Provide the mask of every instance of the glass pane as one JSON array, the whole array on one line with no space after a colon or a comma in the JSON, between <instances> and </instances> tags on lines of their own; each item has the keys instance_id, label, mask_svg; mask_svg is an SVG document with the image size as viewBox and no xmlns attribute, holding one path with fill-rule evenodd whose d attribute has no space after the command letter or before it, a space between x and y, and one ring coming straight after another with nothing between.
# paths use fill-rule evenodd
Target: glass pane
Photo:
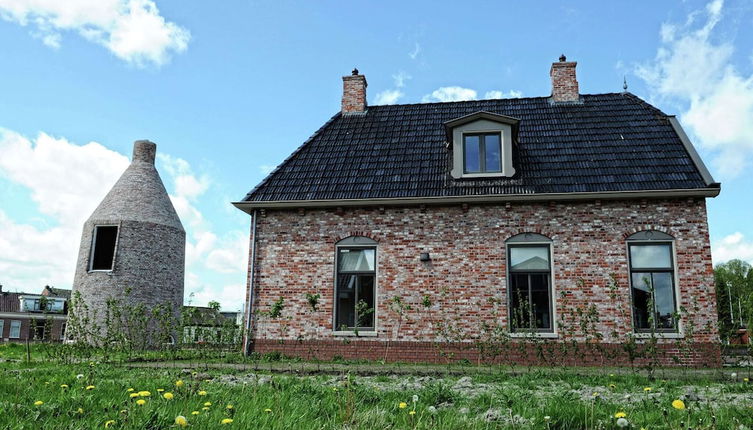
<instances>
[{"instance_id":1,"label":"glass pane","mask_svg":"<svg viewBox=\"0 0 753 430\"><path fill-rule=\"evenodd\" d=\"M374 271L375 249L340 249L339 258L340 259L338 268L340 272L352 272L357 271L361 272L366 271Z\"/></svg>"},{"instance_id":2,"label":"glass pane","mask_svg":"<svg viewBox=\"0 0 753 430\"><path fill-rule=\"evenodd\" d=\"M514 328L530 328L530 302L528 292L528 275L524 274L511 274L510 279L510 296L511 310L510 314L511 318L511 326Z\"/></svg>"},{"instance_id":3,"label":"glass pane","mask_svg":"<svg viewBox=\"0 0 753 430\"><path fill-rule=\"evenodd\" d=\"M479 142L480 140L479 136L465 136L464 142L465 160L465 172L480 172L480 146Z\"/></svg>"},{"instance_id":4,"label":"glass pane","mask_svg":"<svg viewBox=\"0 0 753 430\"><path fill-rule=\"evenodd\" d=\"M374 275L359 275L358 280L357 310L358 326L360 328L374 328Z\"/></svg>"},{"instance_id":5,"label":"glass pane","mask_svg":"<svg viewBox=\"0 0 753 430\"><path fill-rule=\"evenodd\" d=\"M335 329L340 331L343 327L350 328L354 327L355 319L355 295L357 279L357 275L338 275L336 306L336 325Z\"/></svg>"},{"instance_id":6,"label":"glass pane","mask_svg":"<svg viewBox=\"0 0 753 430\"><path fill-rule=\"evenodd\" d=\"M501 171L501 158L500 137L498 134L484 135L486 171L490 172Z\"/></svg>"},{"instance_id":7,"label":"glass pane","mask_svg":"<svg viewBox=\"0 0 753 430\"><path fill-rule=\"evenodd\" d=\"M656 314L656 320L657 328L671 329L675 326L674 321L675 303L672 285L672 273L663 272L661 273L653 273L652 276L654 291Z\"/></svg>"},{"instance_id":8,"label":"glass pane","mask_svg":"<svg viewBox=\"0 0 753 430\"><path fill-rule=\"evenodd\" d=\"M651 273L633 273L632 278L633 309L634 325L636 329L649 329L649 310Z\"/></svg>"},{"instance_id":9,"label":"glass pane","mask_svg":"<svg viewBox=\"0 0 753 430\"><path fill-rule=\"evenodd\" d=\"M547 246L534 247L509 247L511 271L534 270L549 270L549 251Z\"/></svg>"},{"instance_id":10,"label":"glass pane","mask_svg":"<svg viewBox=\"0 0 753 430\"><path fill-rule=\"evenodd\" d=\"M550 297L548 285L548 274L530 274L531 292L531 299L532 313L534 317L535 328L543 329L547 329L551 328L551 320L549 304L550 300Z\"/></svg>"},{"instance_id":11,"label":"glass pane","mask_svg":"<svg viewBox=\"0 0 753 430\"><path fill-rule=\"evenodd\" d=\"M671 246L668 244L659 244L655 245L630 245L630 251L631 267L636 269L643 268L664 268L671 269Z\"/></svg>"}]
</instances>

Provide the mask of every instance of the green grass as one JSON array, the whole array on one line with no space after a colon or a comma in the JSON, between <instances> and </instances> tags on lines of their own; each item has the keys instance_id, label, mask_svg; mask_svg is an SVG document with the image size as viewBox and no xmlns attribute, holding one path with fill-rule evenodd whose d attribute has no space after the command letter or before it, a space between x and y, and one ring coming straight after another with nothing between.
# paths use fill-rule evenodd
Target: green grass
<instances>
[{"instance_id":1,"label":"green grass","mask_svg":"<svg viewBox=\"0 0 753 430\"><path fill-rule=\"evenodd\" d=\"M190 428L317 429L578 429L617 428L614 413L624 412L634 429L737 429L741 424L753 429L753 385L740 380L716 381L700 375L691 384L686 380L650 380L637 375L583 375L561 370L544 369L517 375L498 373L468 377L385 375L374 376L332 375L293 376L219 370L201 371L196 375L177 369L131 368L119 364L83 364L19 363L0 363L0 428L25 429L103 429L107 420L115 421L109 428L150 429L178 428L174 420L179 414L187 418ZM686 394L688 389L696 390L703 400L686 400L687 410L675 410L671 402ZM128 388L150 392L152 396L130 398ZM162 398L158 388L174 394L172 401ZM143 407L136 404L137 398L147 400ZM231 424L221 425L224 418L234 419ZM183 387L175 387L176 380L184 381ZM205 411L204 402L213 403ZM200 380L209 375L213 380Z\"/></svg>"}]
</instances>

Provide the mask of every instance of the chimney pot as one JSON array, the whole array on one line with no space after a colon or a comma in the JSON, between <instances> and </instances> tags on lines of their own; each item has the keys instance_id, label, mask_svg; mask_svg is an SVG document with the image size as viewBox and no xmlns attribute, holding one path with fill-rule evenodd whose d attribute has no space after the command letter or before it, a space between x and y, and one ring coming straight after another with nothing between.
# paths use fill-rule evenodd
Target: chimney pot
<instances>
[{"instance_id":1,"label":"chimney pot","mask_svg":"<svg viewBox=\"0 0 753 430\"><path fill-rule=\"evenodd\" d=\"M154 165L155 158L156 152L156 144L148 140L138 140L134 142L132 162L139 161L148 163Z\"/></svg>"},{"instance_id":2,"label":"chimney pot","mask_svg":"<svg viewBox=\"0 0 753 430\"><path fill-rule=\"evenodd\" d=\"M579 85L576 76L576 70L577 62L567 62L564 54L559 57L559 62L553 62L550 71L550 75L552 82L552 100L555 102L575 102L579 101Z\"/></svg>"},{"instance_id":3,"label":"chimney pot","mask_svg":"<svg viewBox=\"0 0 753 430\"><path fill-rule=\"evenodd\" d=\"M366 97L367 82L365 76L360 74L357 68L354 68L351 75L343 76L343 94L342 98L341 111L343 114L362 113L366 111L367 104Z\"/></svg>"}]
</instances>

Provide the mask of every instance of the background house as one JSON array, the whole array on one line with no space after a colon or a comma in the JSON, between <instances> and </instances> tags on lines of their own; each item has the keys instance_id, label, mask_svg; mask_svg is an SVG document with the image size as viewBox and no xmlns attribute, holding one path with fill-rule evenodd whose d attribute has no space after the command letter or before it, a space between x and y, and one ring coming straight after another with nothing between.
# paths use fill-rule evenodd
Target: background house
<instances>
[{"instance_id":1,"label":"background house","mask_svg":"<svg viewBox=\"0 0 753 430\"><path fill-rule=\"evenodd\" d=\"M28 293L4 292L0 285L0 337L4 341L24 341L28 339L36 341L64 341L68 306L71 290L60 289L46 286L40 294Z\"/></svg>"}]
</instances>

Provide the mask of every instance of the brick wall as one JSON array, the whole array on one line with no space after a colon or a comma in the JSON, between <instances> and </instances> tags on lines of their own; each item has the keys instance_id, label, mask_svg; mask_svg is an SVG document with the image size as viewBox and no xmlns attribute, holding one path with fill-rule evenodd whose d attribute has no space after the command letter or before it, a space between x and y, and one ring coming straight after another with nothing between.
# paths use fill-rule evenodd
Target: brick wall
<instances>
[{"instance_id":1,"label":"brick wall","mask_svg":"<svg viewBox=\"0 0 753 430\"><path fill-rule=\"evenodd\" d=\"M257 314L253 326L254 347L257 351L274 350L295 354L312 349L306 341L317 340L322 354L369 358L383 354L388 340L394 352L386 358L425 361L441 361L440 350L457 347L458 340L467 351L483 337L482 324L508 328L505 239L525 231L542 234L552 239L555 319L559 322L557 339L512 339L511 344L535 350L516 353L519 361L529 361L536 350L574 342L591 356L582 359L585 364L602 362L588 344L601 344L605 350L622 351L621 345L632 331L625 236L640 230L654 229L673 235L675 243L681 305L690 312L683 317L684 339L659 339L664 363L719 365L719 356L713 276L704 199L698 199L605 201L433 207L362 208L268 211L257 219L255 311L268 311L273 302L284 296L282 317L274 319ZM339 339L333 332L335 242L351 235L367 236L377 241L377 337ZM590 334L574 328L579 321L578 310L593 305L599 318ZM397 295L413 308L400 319L387 302ZM321 294L317 313L309 310L305 293ZM457 337L442 335L441 326L457 329ZM420 262L419 253L430 252L431 262ZM615 356L608 360L623 364L627 358ZM432 304L427 308L421 303L426 295ZM617 287L609 289L613 275Z\"/></svg>"}]
</instances>

